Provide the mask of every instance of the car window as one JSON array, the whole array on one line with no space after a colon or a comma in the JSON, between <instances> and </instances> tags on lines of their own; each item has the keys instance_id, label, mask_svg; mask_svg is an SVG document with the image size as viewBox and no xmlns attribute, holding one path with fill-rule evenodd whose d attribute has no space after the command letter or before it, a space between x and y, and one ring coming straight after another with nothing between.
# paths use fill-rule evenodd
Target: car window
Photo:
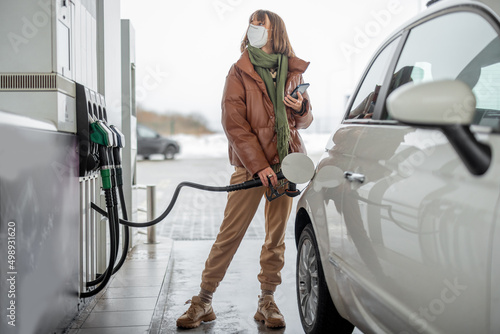
<instances>
[{"instance_id":1,"label":"car window","mask_svg":"<svg viewBox=\"0 0 500 334\"><path fill-rule=\"evenodd\" d=\"M348 115L348 119L356 119L371 118L372 116L374 107L377 100L379 91L381 87L388 69L388 67L394 53L394 50L400 38L393 41L387 46L379 54L372 64L368 72L365 77L353 103Z\"/></svg>"},{"instance_id":2,"label":"car window","mask_svg":"<svg viewBox=\"0 0 500 334\"><path fill-rule=\"evenodd\" d=\"M488 21L478 14L470 12L457 12L444 15L426 22L414 28L410 32L394 72L389 89L389 93L398 87L410 82L417 83L449 79L464 81L473 91L477 100L477 110L473 124L488 125L498 128L500 116L500 43L498 34ZM388 118L386 111L384 117Z\"/></svg>"},{"instance_id":3,"label":"car window","mask_svg":"<svg viewBox=\"0 0 500 334\"><path fill-rule=\"evenodd\" d=\"M500 93L500 62L492 65L482 67L478 82L473 89L477 101L476 112L473 122L473 124L477 124L491 127L498 131L500 130ZM496 50L497 54L500 54L500 50Z\"/></svg>"},{"instance_id":4,"label":"car window","mask_svg":"<svg viewBox=\"0 0 500 334\"><path fill-rule=\"evenodd\" d=\"M154 138L158 135L154 131L148 128L142 127L137 127L137 130L140 137L149 138Z\"/></svg>"}]
</instances>

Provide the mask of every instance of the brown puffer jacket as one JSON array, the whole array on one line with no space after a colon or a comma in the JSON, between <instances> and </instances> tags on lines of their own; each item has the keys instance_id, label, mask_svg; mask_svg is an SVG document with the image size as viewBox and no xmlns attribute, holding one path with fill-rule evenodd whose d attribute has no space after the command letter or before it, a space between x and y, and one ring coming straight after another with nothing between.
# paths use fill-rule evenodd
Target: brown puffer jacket
<instances>
[{"instance_id":1,"label":"brown puffer jacket","mask_svg":"<svg viewBox=\"0 0 500 334\"><path fill-rule=\"evenodd\" d=\"M229 142L229 158L232 165L246 168L250 174L254 175L261 170L279 162L279 158L277 150L277 138L275 130L275 117L273 105L268 95L265 84L250 62L247 49L245 50L238 61L232 66L227 76L222 101L222 124ZM307 128L313 120L309 98L307 91L304 95L302 114L298 114L290 108L286 107L290 131L290 152L299 152L306 153L304 144L297 129ZM290 57L288 63L289 68L285 88L285 95L290 94L297 85L303 82L302 74L310 64L296 57Z\"/></svg>"}]
</instances>

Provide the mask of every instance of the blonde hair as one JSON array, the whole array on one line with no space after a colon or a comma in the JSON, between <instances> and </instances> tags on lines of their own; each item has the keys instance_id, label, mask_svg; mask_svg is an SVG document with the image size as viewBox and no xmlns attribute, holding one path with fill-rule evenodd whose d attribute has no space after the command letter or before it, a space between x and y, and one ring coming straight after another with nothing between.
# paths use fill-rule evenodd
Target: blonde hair
<instances>
[{"instance_id":1,"label":"blonde hair","mask_svg":"<svg viewBox=\"0 0 500 334\"><path fill-rule=\"evenodd\" d=\"M293 49L289 40L284 21L282 20L280 16L273 12L266 10L257 10L250 16L249 21L249 25L254 18L259 21L264 22L267 15L271 24L271 28L272 52L275 53L283 54L289 57L294 57L295 55ZM242 41L240 47L241 53L245 50L249 43L248 37L245 32L245 36Z\"/></svg>"}]
</instances>

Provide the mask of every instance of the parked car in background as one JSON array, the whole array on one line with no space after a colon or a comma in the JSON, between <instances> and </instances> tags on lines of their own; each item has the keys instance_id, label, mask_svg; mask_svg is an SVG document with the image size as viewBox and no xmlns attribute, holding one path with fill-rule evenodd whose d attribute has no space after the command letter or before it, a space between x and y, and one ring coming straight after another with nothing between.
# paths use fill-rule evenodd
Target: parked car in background
<instances>
[{"instance_id":1,"label":"parked car in background","mask_svg":"<svg viewBox=\"0 0 500 334\"><path fill-rule=\"evenodd\" d=\"M351 333L355 326L365 333L500 333L500 216L500 1L442 1L430 7L390 37L373 57L345 110L345 117L332 136L312 180L298 202L295 230L297 246L297 294L301 320L306 333Z\"/></svg>"},{"instance_id":2,"label":"parked car in background","mask_svg":"<svg viewBox=\"0 0 500 334\"><path fill-rule=\"evenodd\" d=\"M180 152L180 146L175 140L162 136L153 130L141 124L137 124L137 144L138 150L137 154L142 156L145 159L149 159L150 155L159 154L163 155L167 159L174 159L175 155Z\"/></svg>"}]
</instances>

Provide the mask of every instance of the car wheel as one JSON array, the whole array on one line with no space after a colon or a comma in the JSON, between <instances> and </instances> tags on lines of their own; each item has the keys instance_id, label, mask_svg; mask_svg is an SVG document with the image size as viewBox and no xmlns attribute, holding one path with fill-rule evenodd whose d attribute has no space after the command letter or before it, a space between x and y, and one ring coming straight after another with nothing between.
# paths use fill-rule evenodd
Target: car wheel
<instances>
[{"instance_id":1,"label":"car wheel","mask_svg":"<svg viewBox=\"0 0 500 334\"><path fill-rule=\"evenodd\" d=\"M166 159L170 160L174 159L174 158L176 151L175 147L171 146L168 146L165 150L164 154L165 158Z\"/></svg>"},{"instance_id":2,"label":"car wheel","mask_svg":"<svg viewBox=\"0 0 500 334\"><path fill-rule=\"evenodd\" d=\"M300 317L303 328L306 333L322 333L333 332L341 334L348 333L352 333L354 326L339 315L333 303L325 280L320 258L317 244L312 225L308 224L301 233L298 245L296 269L296 283L297 297Z\"/></svg>"}]
</instances>

